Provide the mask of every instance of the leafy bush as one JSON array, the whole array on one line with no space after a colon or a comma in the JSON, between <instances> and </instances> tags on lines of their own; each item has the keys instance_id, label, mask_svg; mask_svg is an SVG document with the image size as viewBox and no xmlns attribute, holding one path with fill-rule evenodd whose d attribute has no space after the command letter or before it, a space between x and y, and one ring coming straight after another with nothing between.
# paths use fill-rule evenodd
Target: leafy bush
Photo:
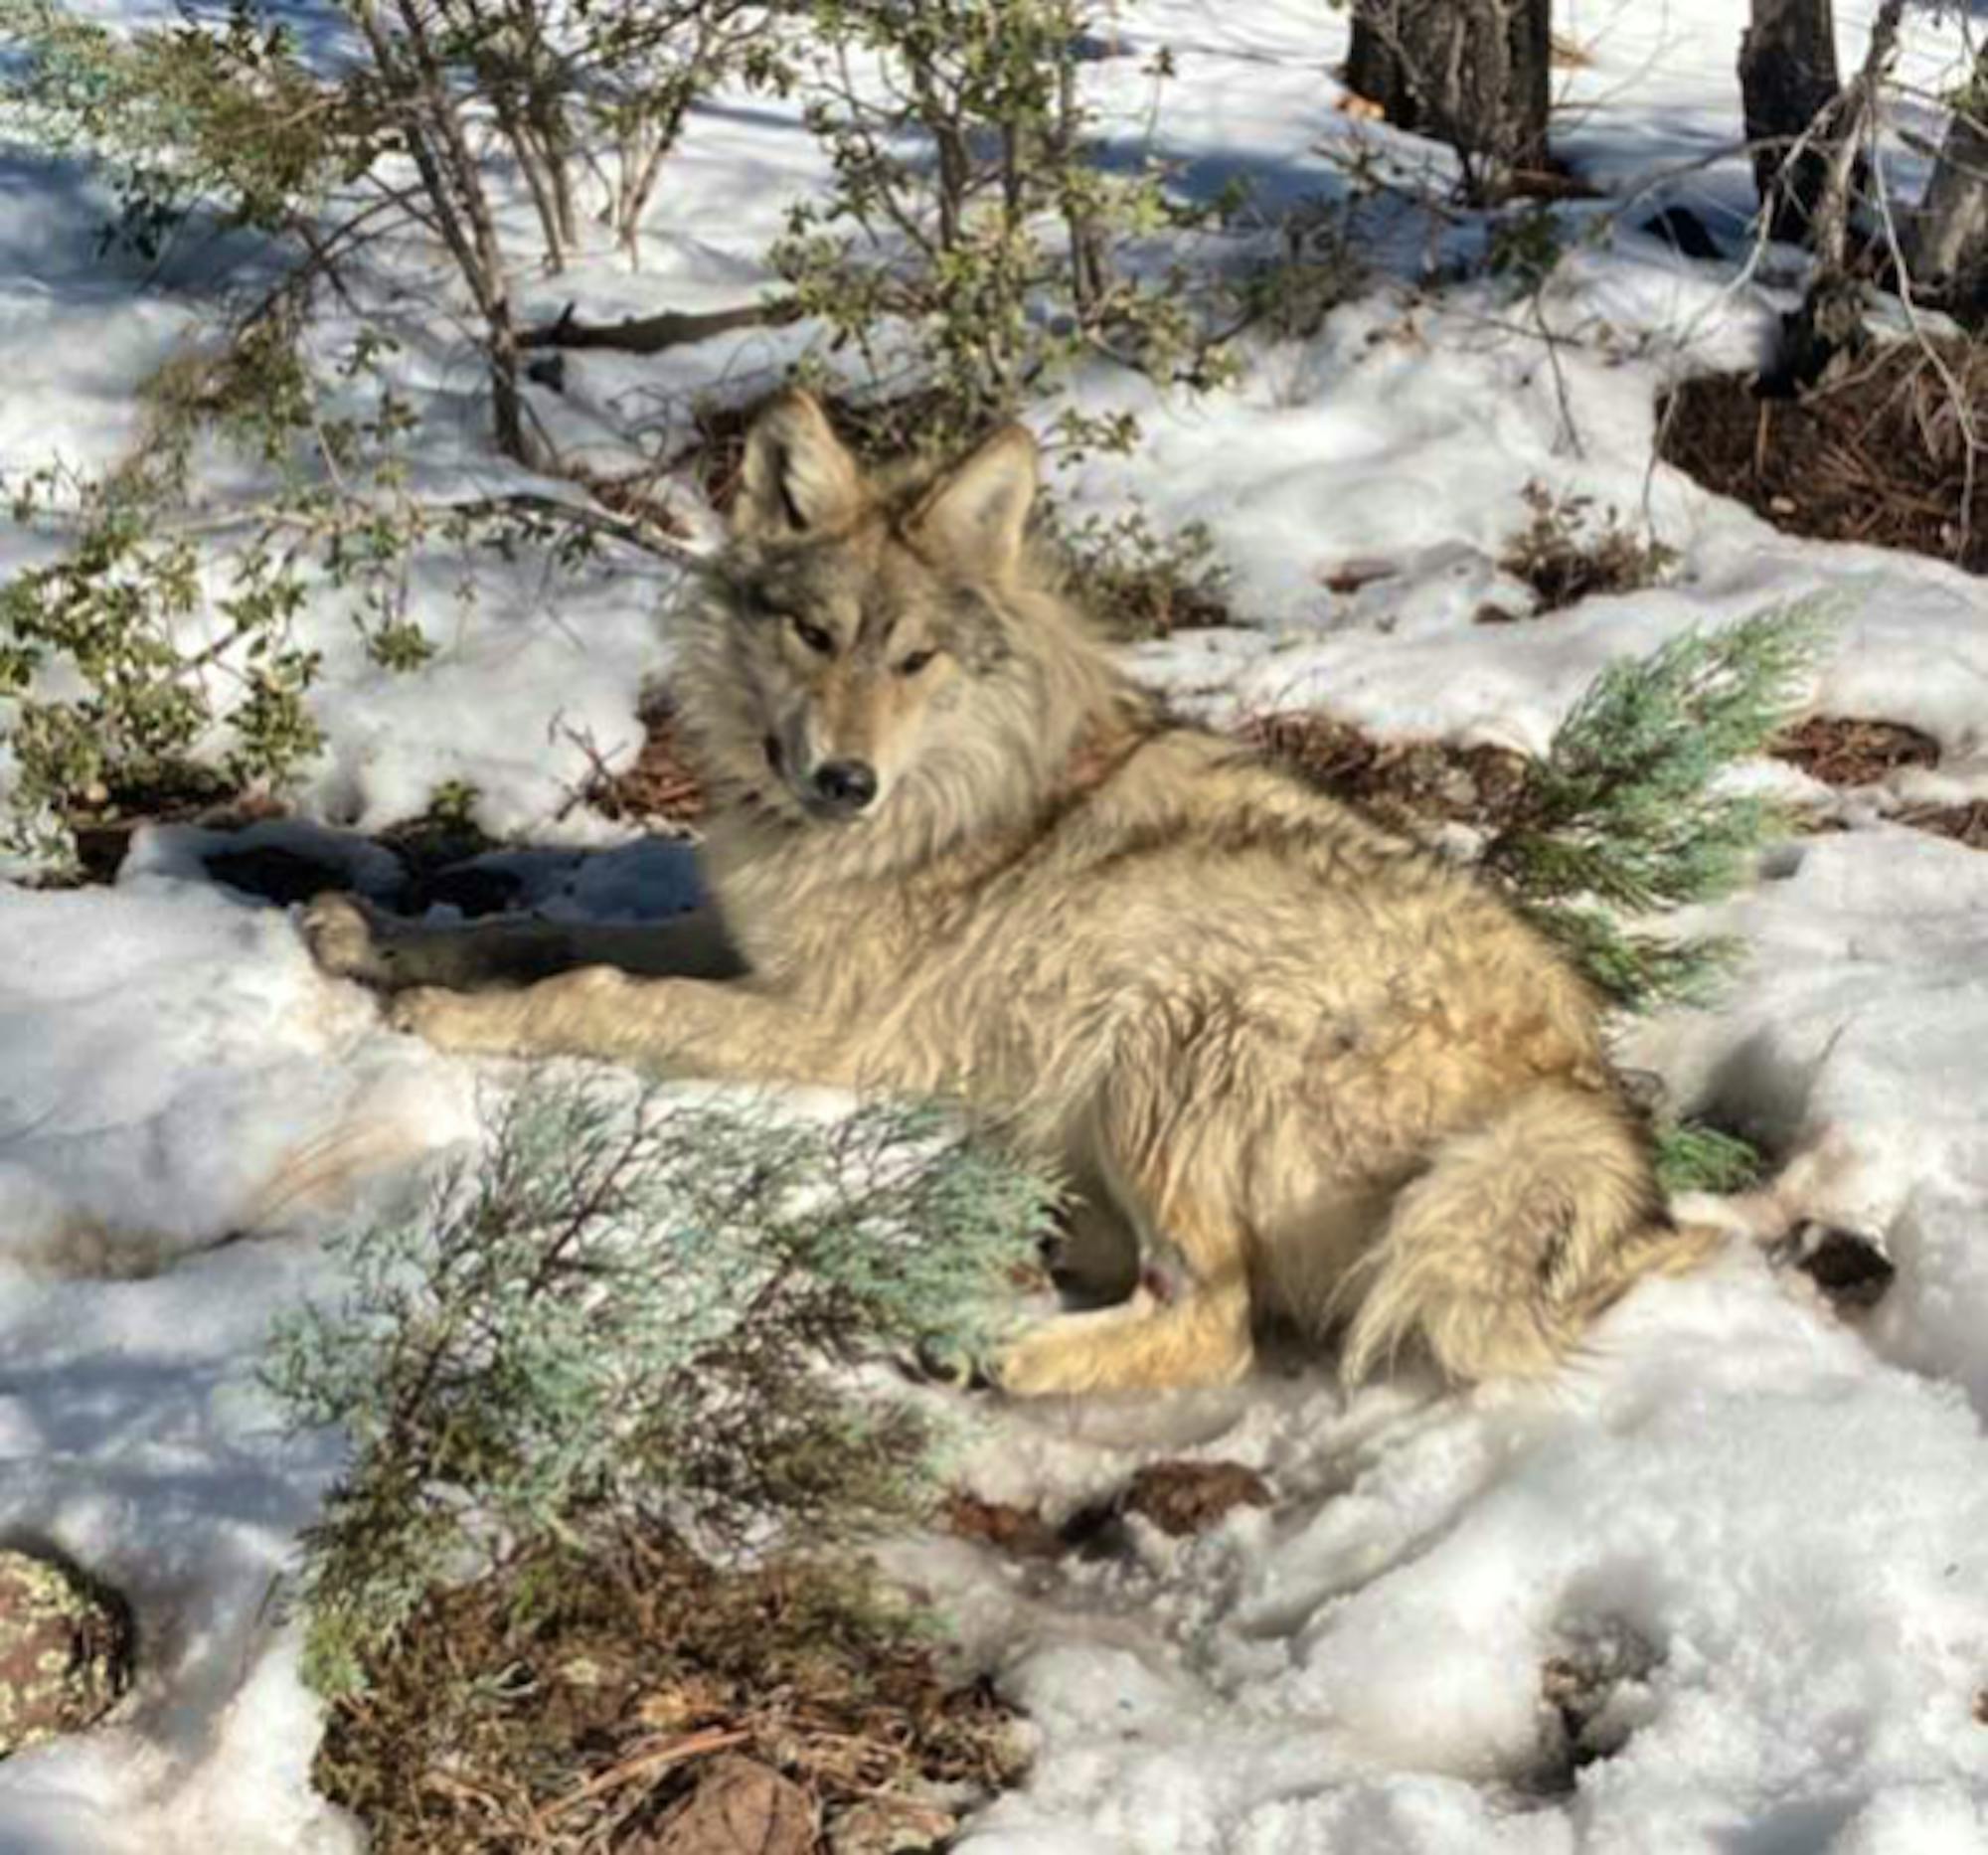
<instances>
[{"instance_id":1,"label":"leafy bush","mask_svg":"<svg viewBox=\"0 0 1988 1855\"><path fill-rule=\"evenodd\" d=\"M914 1349L971 1350L984 1339L996 1289L1027 1259L1053 1199L1046 1184L946 1131L935 1112L880 1105L826 1124L734 1107L692 1105L541 1074L495 1117L487 1150L447 1171L415 1213L356 1230L335 1246L351 1285L337 1306L317 1305L281 1323L265 1377L296 1424L344 1426L352 1461L307 1546L310 1678L330 1692L351 1687L367 1654L392 1637L430 1589L500 1546L577 1537L601 1526L644 1524L713 1546L826 1544L916 1499L928 1434L906 1404L836 1389L824 1363Z\"/></svg>"},{"instance_id":2,"label":"leafy bush","mask_svg":"<svg viewBox=\"0 0 1988 1855\"><path fill-rule=\"evenodd\" d=\"M546 265L557 270L580 236L580 199L589 173L602 193L600 217L632 257L641 221L693 100L726 76L782 85L787 78L763 8L744 0L594 0L579 7L545 0L336 0L359 55L336 62L307 60L277 9L259 0L236 0L226 18L112 32L54 0L0 0L0 49L11 56L0 89L0 116L35 147L93 159L111 178L121 206L111 233L151 255L196 208L281 237L305 276L329 274L367 244L398 229L429 241L454 268L477 320L488 362L495 439L508 456L534 463L538 449L521 391L522 347L491 179L501 168L521 179L536 209Z\"/></svg>"},{"instance_id":3,"label":"leafy bush","mask_svg":"<svg viewBox=\"0 0 1988 1855\"><path fill-rule=\"evenodd\" d=\"M120 214L104 232L105 244L121 239L150 259L193 207L207 205L229 222L274 233L295 227L298 211L315 209L338 182L369 162L382 143L384 126L359 93L326 85L299 63L288 28L251 5L240 4L222 21L194 21L119 34L52 0L0 0L0 43L15 56L0 95L5 120L33 147L99 160L115 187Z\"/></svg>"},{"instance_id":4,"label":"leafy bush","mask_svg":"<svg viewBox=\"0 0 1988 1855\"><path fill-rule=\"evenodd\" d=\"M277 791L317 753L322 737L306 700L321 663L295 630L310 602L341 605L380 667L407 673L427 663L434 647L409 606L413 562L428 545L509 549L523 539L555 539L562 563L572 564L593 544L527 507L426 502L410 488L405 454L414 416L386 373L387 344L361 339L325 382L308 359L298 317L276 309L248 322L233 342L170 364L150 386L145 431L128 465L86 480L53 467L10 481L14 518L69 540L67 553L0 586L0 695L12 699L4 736L15 761L0 842L53 874L74 869L76 827L175 792L221 796L249 786ZM193 477L196 450L219 444L262 482L262 495L217 512L200 505Z\"/></svg>"},{"instance_id":5,"label":"leafy bush","mask_svg":"<svg viewBox=\"0 0 1988 1855\"><path fill-rule=\"evenodd\" d=\"M1112 519L1093 513L1080 522L1055 521L1055 540L1071 561L1082 604L1112 638L1133 641L1167 636L1180 629L1221 626L1232 622L1227 599L1230 573L1220 557L1213 534L1204 523L1191 522L1166 535L1154 530L1142 507L1136 503Z\"/></svg>"},{"instance_id":6,"label":"leafy bush","mask_svg":"<svg viewBox=\"0 0 1988 1855\"><path fill-rule=\"evenodd\" d=\"M803 312L821 317L866 359L874 380L889 380L899 359L891 344L909 339L915 369L941 396L942 426L923 421L916 436L946 446L1014 409L1024 392L1081 353L1100 352L1161 377L1207 381L1225 370L1196 317L1191 281L1182 270L1142 279L1115 255L1130 242L1206 225L1215 214L1175 201L1151 158L1121 174L1106 170L1095 147L1095 124L1079 87L1090 12L1079 0L947 0L911 7L893 0L815 0L808 13L816 40L806 120L830 152L836 185L826 205L798 204L773 257Z\"/></svg>"}]
</instances>

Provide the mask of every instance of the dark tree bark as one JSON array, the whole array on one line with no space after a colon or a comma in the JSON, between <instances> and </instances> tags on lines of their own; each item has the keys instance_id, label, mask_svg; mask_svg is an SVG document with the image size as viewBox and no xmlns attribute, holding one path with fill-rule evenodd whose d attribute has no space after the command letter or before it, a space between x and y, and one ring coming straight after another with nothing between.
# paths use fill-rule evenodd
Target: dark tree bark
<instances>
[{"instance_id":1,"label":"dark tree bark","mask_svg":"<svg viewBox=\"0 0 1988 1855\"><path fill-rule=\"evenodd\" d=\"M1841 88L1834 43L1831 0L1751 0L1751 22L1741 39L1739 66L1745 128L1760 202L1769 214L1772 238L1804 242L1829 179L1828 127L1822 120L1835 104Z\"/></svg>"},{"instance_id":2,"label":"dark tree bark","mask_svg":"<svg viewBox=\"0 0 1988 1855\"><path fill-rule=\"evenodd\" d=\"M1964 92L1958 99L1935 166L1910 228L1907 244L1908 268L1914 285L1936 292L1960 311L1977 313L1988 304L1988 45L1983 45Z\"/></svg>"},{"instance_id":3,"label":"dark tree bark","mask_svg":"<svg viewBox=\"0 0 1988 1855\"><path fill-rule=\"evenodd\" d=\"M1802 304L1781 318L1781 341L1777 357L1761 374L1756 390L1767 396L1796 393L1825 381L1868 346L1866 288L1852 268L1851 208L1866 147L1876 131L1880 92L1896 58L1905 0L1881 0L1873 22L1865 63L1832 105L1823 143L1827 151L1826 171L1808 222L1814 261Z\"/></svg>"},{"instance_id":4,"label":"dark tree bark","mask_svg":"<svg viewBox=\"0 0 1988 1855\"><path fill-rule=\"evenodd\" d=\"M1355 0L1352 43L1344 77L1349 89L1381 107L1390 124L1448 142L1463 162L1466 190L1477 201L1508 194L1519 174L1545 171L1551 84L1551 0Z\"/></svg>"}]
</instances>

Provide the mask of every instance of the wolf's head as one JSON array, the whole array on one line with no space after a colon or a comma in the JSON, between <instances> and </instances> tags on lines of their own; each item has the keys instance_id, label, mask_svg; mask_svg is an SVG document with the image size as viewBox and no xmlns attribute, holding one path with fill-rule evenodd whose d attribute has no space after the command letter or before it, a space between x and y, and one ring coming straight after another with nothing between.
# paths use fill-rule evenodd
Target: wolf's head
<instances>
[{"instance_id":1,"label":"wolf's head","mask_svg":"<svg viewBox=\"0 0 1988 1855\"><path fill-rule=\"evenodd\" d=\"M729 545L714 573L714 591L683 669L685 717L713 781L799 825L947 837L984 820L996 792L1023 803L1067 755L1085 713L1116 680L1040 571L1025 531L1039 482L1036 443L1019 425L1000 429L962 462L937 474L903 470L867 476L810 396L785 393L763 412L748 432Z\"/></svg>"}]
</instances>

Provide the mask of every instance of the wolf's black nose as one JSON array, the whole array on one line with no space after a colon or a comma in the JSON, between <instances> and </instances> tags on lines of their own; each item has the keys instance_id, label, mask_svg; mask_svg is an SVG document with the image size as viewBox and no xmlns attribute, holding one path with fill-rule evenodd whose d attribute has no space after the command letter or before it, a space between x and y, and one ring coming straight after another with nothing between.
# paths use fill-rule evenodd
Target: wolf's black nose
<instances>
[{"instance_id":1,"label":"wolf's black nose","mask_svg":"<svg viewBox=\"0 0 1988 1855\"><path fill-rule=\"evenodd\" d=\"M852 811L861 810L877 795L878 783L875 768L864 760L830 760L819 767L814 776L815 787L824 799L838 807Z\"/></svg>"}]
</instances>

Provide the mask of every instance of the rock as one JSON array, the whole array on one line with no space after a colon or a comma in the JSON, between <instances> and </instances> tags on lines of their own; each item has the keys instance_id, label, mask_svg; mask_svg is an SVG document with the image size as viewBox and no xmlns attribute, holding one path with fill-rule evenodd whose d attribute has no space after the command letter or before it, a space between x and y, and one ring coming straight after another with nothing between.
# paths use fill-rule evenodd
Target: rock
<instances>
[{"instance_id":1,"label":"rock","mask_svg":"<svg viewBox=\"0 0 1988 1855\"><path fill-rule=\"evenodd\" d=\"M31 1745L91 1725L115 1703L128 1683L130 1636L128 1613L121 1602L54 1561L17 1551L0 1551L0 1759Z\"/></svg>"},{"instance_id":2,"label":"rock","mask_svg":"<svg viewBox=\"0 0 1988 1855\"><path fill-rule=\"evenodd\" d=\"M1862 1311L1876 1305L1890 1287L1897 1269L1875 1238L1859 1232L1809 1222L1799 1226L1792 1239L1794 1265L1808 1275L1837 1309Z\"/></svg>"},{"instance_id":3,"label":"rock","mask_svg":"<svg viewBox=\"0 0 1988 1855\"><path fill-rule=\"evenodd\" d=\"M627 1844L641 1855L809 1855L815 1845L815 1812L806 1791L771 1768L742 1756L713 1759L690 1798L649 1837Z\"/></svg>"}]
</instances>

